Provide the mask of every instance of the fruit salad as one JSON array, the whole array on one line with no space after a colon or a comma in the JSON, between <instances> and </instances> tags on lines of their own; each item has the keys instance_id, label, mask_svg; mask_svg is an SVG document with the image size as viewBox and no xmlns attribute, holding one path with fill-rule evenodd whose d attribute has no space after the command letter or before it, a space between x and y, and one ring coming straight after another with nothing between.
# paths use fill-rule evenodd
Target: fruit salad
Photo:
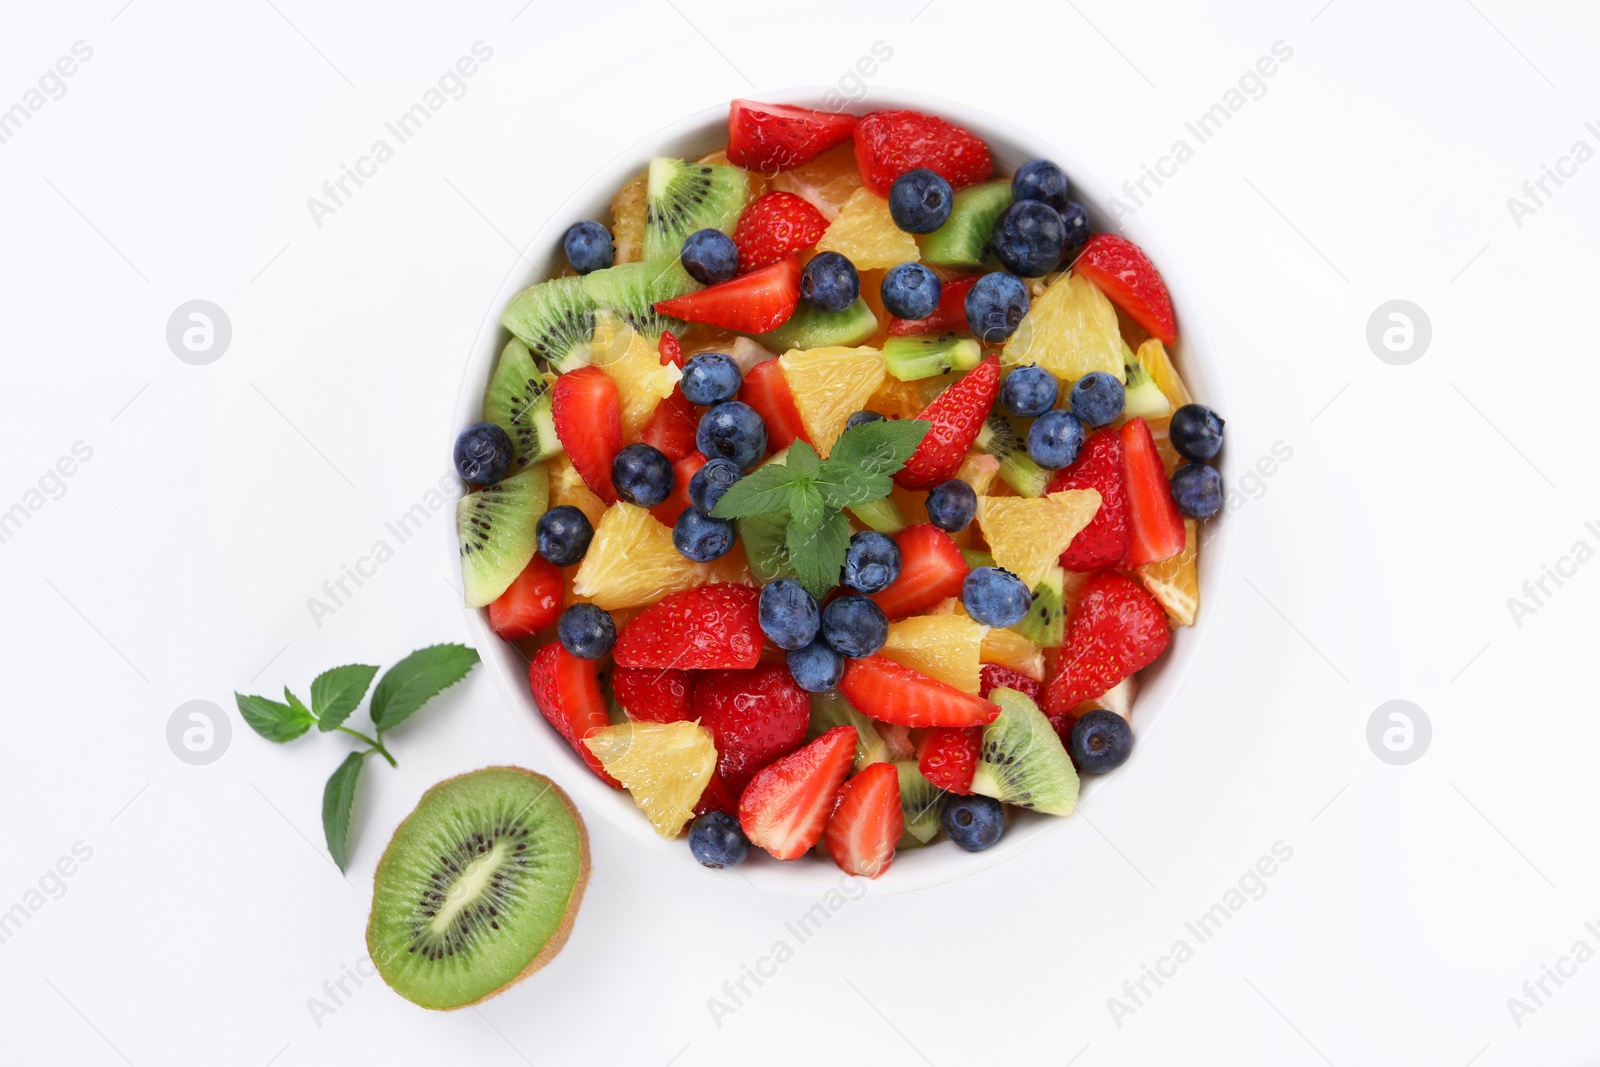
<instances>
[{"instance_id":1,"label":"fruit salad","mask_svg":"<svg viewBox=\"0 0 1600 1067\"><path fill-rule=\"evenodd\" d=\"M755 848L783 861L818 853L852 875L880 877L903 848L991 848L1018 811L1071 816L1082 776L1112 772L1131 756L1138 676L1198 614L1198 526L1221 510L1223 419L1192 399L1179 372L1179 327L1160 271L1133 242L1096 231L1061 166L1036 158L1002 175L981 138L934 115L890 109L859 116L738 100L730 108L726 146L699 159L656 158L615 194L608 219L578 221L564 234L565 271L515 295L500 318L508 334L476 422L457 438L454 462L470 490L457 509L465 598L528 657L531 695L543 717L601 782L629 792L652 827L711 868L741 863Z\"/></svg>"}]
</instances>

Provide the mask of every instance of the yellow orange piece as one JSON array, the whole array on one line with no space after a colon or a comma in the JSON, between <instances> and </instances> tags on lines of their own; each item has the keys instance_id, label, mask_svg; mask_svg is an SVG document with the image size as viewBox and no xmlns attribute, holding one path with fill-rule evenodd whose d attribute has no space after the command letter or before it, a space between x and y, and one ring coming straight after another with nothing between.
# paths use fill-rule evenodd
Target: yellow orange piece
<instances>
[{"instance_id":1,"label":"yellow orange piece","mask_svg":"<svg viewBox=\"0 0 1600 1067\"><path fill-rule=\"evenodd\" d=\"M1080 277L1067 274L1048 286L1042 294L1033 300L1029 311L1003 349L1002 362L1007 366L1035 363L1052 372L1063 384L1063 398L1071 384L1088 372L1103 371L1125 381L1122 342L1113 305L1092 283Z\"/></svg>"},{"instance_id":2,"label":"yellow orange piece","mask_svg":"<svg viewBox=\"0 0 1600 1067\"><path fill-rule=\"evenodd\" d=\"M670 839L678 837L711 777L718 758L711 732L697 723L682 721L673 723L625 722L595 731L583 741L608 772L626 787L660 836Z\"/></svg>"},{"instance_id":3,"label":"yellow orange piece","mask_svg":"<svg viewBox=\"0 0 1600 1067\"><path fill-rule=\"evenodd\" d=\"M878 389L868 398L865 408L879 413L890 419L909 419L917 417L938 395L945 386L942 376L908 382L886 375Z\"/></svg>"},{"instance_id":4,"label":"yellow orange piece","mask_svg":"<svg viewBox=\"0 0 1600 1067\"><path fill-rule=\"evenodd\" d=\"M1170 359L1162 342L1156 338L1149 338L1140 345L1137 354L1139 360L1149 372L1158 387L1175 409L1192 402L1192 397Z\"/></svg>"},{"instance_id":5,"label":"yellow orange piece","mask_svg":"<svg viewBox=\"0 0 1600 1067\"><path fill-rule=\"evenodd\" d=\"M618 191L611 204L614 263L619 265L642 260L648 196L646 175L641 173L628 182Z\"/></svg>"},{"instance_id":6,"label":"yellow orange piece","mask_svg":"<svg viewBox=\"0 0 1600 1067\"><path fill-rule=\"evenodd\" d=\"M1164 418L1147 420L1157 452L1161 459L1166 473L1169 478L1178 467L1186 461L1171 444L1169 431L1170 423L1170 416Z\"/></svg>"},{"instance_id":7,"label":"yellow orange piece","mask_svg":"<svg viewBox=\"0 0 1600 1067\"><path fill-rule=\"evenodd\" d=\"M608 310L595 312L595 323L591 349L591 362L604 370L616 383L620 401L623 438L633 440L647 423L660 401L670 396L681 377L681 369L671 364L663 364L656 346L619 316Z\"/></svg>"},{"instance_id":8,"label":"yellow orange piece","mask_svg":"<svg viewBox=\"0 0 1600 1067\"><path fill-rule=\"evenodd\" d=\"M1192 626L1197 616L1199 598L1197 566L1198 545L1197 540L1197 522L1192 519L1185 519L1185 548L1177 555L1163 561L1138 567L1135 573L1147 590L1160 602L1176 626Z\"/></svg>"},{"instance_id":9,"label":"yellow orange piece","mask_svg":"<svg viewBox=\"0 0 1600 1067\"><path fill-rule=\"evenodd\" d=\"M956 477L968 483L979 497L986 495L998 475L999 461L993 456L983 453L972 453L966 457L957 473Z\"/></svg>"},{"instance_id":10,"label":"yellow orange piece","mask_svg":"<svg viewBox=\"0 0 1600 1067\"><path fill-rule=\"evenodd\" d=\"M980 660L984 663L994 663L1014 669L1036 680L1043 680L1045 673L1044 651L1012 629L989 629L980 648Z\"/></svg>"},{"instance_id":11,"label":"yellow orange piece","mask_svg":"<svg viewBox=\"0 0 1600 1067\"><path fill-rule=\"evenodd\" d=\"M574 506L584 513L592 526L598 526L608 507L599 497L590 490L566 454L562 451L547 461L550 485L550 505L552 509L564 505Z\"/></svg>"},{"instance_id":12,"label":"yellow orange piece","mask_svg":"<svg viewBox=\"0 0 1600 1067\"><path fill-rule=\"evenodd\" d=\"M771 184L777 190L792 192L813 204L830 221L838 217L843 207L863 185L852 143L848 141L825 152L810 162L789 170L782 171L773 177Z\"/></svg>"},{"instance_id":13,"label":"yellow orange piece","mask_svg":"<svg viewBox=\"0 0 1600 1067\"><path fill-rule=\"evenodd\" d=\"M878 350L866 347L854 348L829 346L788 352L779 359L780 367L809 437L819 453L826 457L852 414L864 408L885 378L885 360Z\"/></svg>"},{"instance_id":14,"label":"yellow orange piece","mask_svg":"<svg viewBox=\"0 0 1600 1067\"><path fill-rule=\"evenodd\" d=\"M913 669L967 692L977 693L980 686L980 650L987 628L969 617L950 614L907 617L890 623L886 642L880 651L883 655Z\"/></svg>"},{"instance_id":15,"label":"yellow orange piece","mask_svg":"<svg viewBox=\"0 0 1600 1067\"><path fill-rule=\"evenodd\" d=\"M701 567L683 557L672 543L672 530L655 519L647 510L621 501L607 509L595 527L593 539L573 581L573 592L606 610L650 604L671 593L705 584L709 579Z\"/></svg>"},{"instance_id":16,"label":"yellow orange piece","mask_svg":"<svg viewBox=\"0 0 1600 1067\"><path fill-rule=\"evenodd\" d=\"M887 200L861 188L846 202L817 245L818 251L834 251L843 254L861 271L892 267L900 263L920 259L920 250L913 236L898 227L890 214Z\"/></svg>"},{"instance_id":17,"label":"yellow orange piece","mask_svg":"<svg viewBox=\"0 0 1600 1067\"><path fill-rule=\"evenodd\" d=\"M980 496L977 511L977 521L997 565L1015 574L1030 589L1037 587L1077 534L1088 525L1100 507L1100 494L1092 489L1062 491L1038 498Z\"/></svg>"}]
</instances>

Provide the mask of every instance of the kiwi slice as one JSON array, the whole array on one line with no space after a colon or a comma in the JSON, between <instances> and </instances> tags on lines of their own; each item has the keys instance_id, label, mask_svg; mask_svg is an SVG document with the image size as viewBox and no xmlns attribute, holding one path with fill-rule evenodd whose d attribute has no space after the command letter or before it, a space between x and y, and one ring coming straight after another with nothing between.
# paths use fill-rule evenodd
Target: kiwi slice
<instances>
[{"instance_id":1,"label":"kiwi slice","mask_svg":"<svg viewBox=\"0 0 1600 1067\"><path fill-rule=\"evenodd\" d=\"M452 1010L483 1001L539 969L559 952L568 936L584 892L590 866L586 829L568 796L548 778L517 767L490 767L443 781L425 792L414 811L397 828L376 869L367 943L371 959L386 983L398 994L427 1009Z\"/></svg>"},{"instance_id":2,"label":"kiwi slice","mask_svg":"<svg viewBox=\"0 0 1600 1067\"><path fill-rule=\"evenodd\" d=\"M1036 498L1043 495L1051 477L1050 473L1037 465L1027 454L1024 438L1006 417L997 412L991 414L980 431L976 443L979 448L1000 461L999 472L1001 478L1022 497Z\"/></svg>"},{"instance_id":3,"label":"kiwi slice","mask_svg":"<svg viewBox=\"0 0 1600 1067\"><path fill-rule=\"evenodd\" d=\"M892 535L906 528L907 524L903 515L891 497L882 497L875 501L849 508L850 513L863 524L874 531Z\"/></svg>"},{"instance_id":4,"label":"kiwi slice","mask_svg":"<svg viewBox=\"0 0 1600 1067\"><path fill-rule=\"evenodd\" d=\"M993 556L986 552L973 549L961 549L961 554L970 571L983 567L993 567L997 565Z\"/></svg>"},{"instance_id":5,"label":"kiwi slice","mask_svg":"<svg viewBox=\"0 0 1600 1067\"><path fill-rule=\"evenodd\" d=\"M1128 418L1142 417L1148 420L1168 417L1175 411L1171 402L1155 381L1150 371L1136 353L1124 341L1123 354L1125 374L1125 395L1123 415Z\"/></svg>"},{"instance_id":6,"label":"kiwi slice","mask_svg":"<svg viewBox=\"0 0 1600 1067\"><path fill-rule=\"evenodd\" d=\"M870 764L888 761L888 746L877 730L872 720L856 709L835 689L826 692L810 694L811 713L807 734L808 742L836 726L849 725L855 727L857 734L856 752L852 768L852 774Z\"/></svg>"},{"instance_id":7,"label":"kiwi slice","mask_svg":"<svg viewBox=\"0 0 1600 1067\"><path fill-rule=\"evenodd\" d=\"M502 313L500 322L515 337L524 343L534 357L560 372L580 368L589 362L589 342L592 334L594 304L584 292L584 278L564 277L536 284L516 294Z\"/></svg>"},{"instance_id":8,"label":"kiwi slice","mask_svg":"<svg viewBox=\"0 0 1600 1067\"><path fill-rule=\"evenodd\" d=\"M500 482L468 494L457 503L456 519L466 600L468 607L482 607L497 599L524 570L536 551L536 523L548 507L548 474L543 464L531 467Z\"/></svg>"},{"instance_id":9,"label":"kiwi slice","mask_svg":"<svg viewBox=\"0 0 1600 1067\"><path fill-rule=\"evenodd\" d=\"M700 229L715 228L731 234L749 196L749 177L745 170L732 166L689 162L665 157L655 157L648 169L645 233L645 260L676 259L686 238Z\"/></svg>"},{"instance_id":10,"label":"kiwi slice","mask_svg":"<svg viewBox=\"0 0 1600 1067\"><path fill-rule=\"evenodd\" d=\"M660 314L654 310L654 303L683 295L699 287L676 260L632 263L595 271L583 278L584 292L596 309L602 308L614 311L654 343L666 329L680 334L688 325L682 320Z\"/></svg>"},{"instance_id":11,"label":"kiwi slice","mask_svg":"<svg viewBox=\"0 0 1600 1067\"><path fill-rule=\"evenodd\" d=\"M765 334L752 335L765 347L780 353L795 349L805 349L829 346L853 346L863 343L876 334L879 325L877 317L862 297L841 312L822 312L802 302L786 322Z\"/></svg>"},{"instance_id":12,"label":"kiwi slice","mask_svg":"<svg viewBox=\"0 0 1600 1067\"><path fill-rule=\"evenodd\" d=\"M1015 690L1003 687L992 690L988 698L1000 706L1000 716L984 727L980 759L974 775L972 791L1012 805L1055 815L1071 815L1075 809L1079 788L1079 778L1053 726L1030 698Z\"/></svg>"},{"instance_id":13,"label":"kiwi slice","mask_svg":"<svg viewBox=\"0 0 1600 1067\"><path fill-rule=\"evenodd\" d=\"M974 270L985 266L992 229L999 216L1012 202L1011 183L1007 181L995 181L965 188L953 194L951 215L940 228L922 237L920 243L923 259L933 265Z\"/></svg>"},{"instance_id":14,"label":"kiwi slice","mask_svg":"<svg viewBox=\"0 0 1600 1067\"><path fill-rule=\"evenodd\" d=\"M1063 644L1065 624L1064 599L1065 569L1059 566L1050 568L1045 577L1033 591L1031 607L1023 620L1011 628L1040 648L1059 648Z\"/></svg>"},{"instance_id":15,"label":"kiwi slice","mask_svg":"<svg viewBox=\"0 0 1600 1067\"><path fill-rule=\"evenodd\" d=\"M887 372L899 380L908 382L975 368L982 360L982 351L978 341L970 337L964 338L952 333L939 335L900 337L892 337L883 344L882 353L885 359Z\"/></svg>"},{"instance_id":16,"label":"kiwi slice","mask_svg":"<svg viewBox=\"0 0 1600 1067\"><path fill-rule=\"evenodd\" d=\"M932 784L920 771L918 763L914 760L896 762L899 783L904 829L897 848L921 847L931 841L940 829L940 820L947 793Z\"/></svg>"},{"instance_id":17,"label":"kiwi slice","mask_svg":"<svg viewBox=\"0 0 1600 1067\"><path fill-rule=\"evenodd\" d=\"M483 403L482 418L499 425L507 431L514 445L512 472L545 459L563 450L554 428L549 384L537 366L527 345L513 337L504 348L489 383Z\"/></svg>"}]
</instances>

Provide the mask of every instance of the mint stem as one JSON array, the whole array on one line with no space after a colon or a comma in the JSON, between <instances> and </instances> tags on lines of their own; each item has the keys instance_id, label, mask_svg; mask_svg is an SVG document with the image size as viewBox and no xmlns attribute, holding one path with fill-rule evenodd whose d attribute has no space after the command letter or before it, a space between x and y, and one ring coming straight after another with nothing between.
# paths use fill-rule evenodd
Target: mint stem
<instances>
[{"instance_id":1,"label":"mint stem","mask_svg":"<svg viewBox=\"0 0 1600 1067\"><path fill-rule=\"evenodd\" d=\"M379 754L393 767L397 767L397 762L384 746L379 739L367 736L361 732L342 726L335 727L338 732L342 732L359 739L371 746L371 751L375 751Z\"/></svg>"}]
</instances>

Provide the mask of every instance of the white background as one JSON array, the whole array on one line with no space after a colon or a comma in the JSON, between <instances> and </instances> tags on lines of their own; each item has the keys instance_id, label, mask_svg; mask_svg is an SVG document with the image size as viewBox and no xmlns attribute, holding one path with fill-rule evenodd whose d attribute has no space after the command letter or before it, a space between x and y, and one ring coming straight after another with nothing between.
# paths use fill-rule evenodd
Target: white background
<instances>
[{"instance_id":1,"label":"white background","mask_svg":"<svg viewBox=\"0 0 1600 1067\"><path fill-rule=\"evenodd\" d=\"M0 550L6 681L0 911L22 900L78 841L93 854L0 950L0 1043L7 1063L308 1065L341 1063L608 1064L883 1063L1580 1065L1600 1045L1600 962L1590 961L1518 1020L1506 1003L1600 924L1592 660L1600 566L1585 564L1518 626L1505 603L1581 540L1600 545L1592 472L1598 162L1586 165L1518 227L1505 204L1599 120L1592 6L1500 0L1306 0L1220 4L918 0L756 5L724 0L438 5L103 0L9 9L0 37L0 109L81 39L94 55L0 151L3 269L0 511L19 501L78 440L94 453ZM319 627L305 604L446 473L454 397L486 304L525 242L585 177L654 130L735 95L839 81L878 40L893 50L866 87L925 90L985 108L1067 149L1110 185L1135 177L1280 39L1294 57L1140 212L1191 277L1229 396L1229 447L1244 465L1282 440L1294 455L1234 517L1237 550L1221 596L1203 608L1203 657L1161 730L1070 828L1022 857L948 886L850 902L719 1027L707 1007L810 905L652 856L593 818L594 877L568 948L547 970L479 1009L434 1016L369 980L320 1018L307 1002L359 961L372 871L386 835L432 781L490 762L541 763L485 670L391 736L399 770L368 761L349 875L340 877L320 845L320 785L349 747L326 735L273 747L234 719L231 746L217 763L190 767L168 750L165 724L181 702L296 686L336 662L389 663L415 646L466 636L441 527L428 528ZM494 58L336 214L315 225L304 203L480 39ZM1129 1015L1107 1006L1280 840L1294 852L1254 899ZM182 364L164 341L172 309L201 297L227 310L234 340L212 366ZM1369 314L1396 297L1426 309L1434 340L1412 366L1381 363L1365 342ZM1431 717L1432 747L1409 767L1381 763L1365 741L1372 710L1399 697Z\"/></svg>"}]
</instances>

